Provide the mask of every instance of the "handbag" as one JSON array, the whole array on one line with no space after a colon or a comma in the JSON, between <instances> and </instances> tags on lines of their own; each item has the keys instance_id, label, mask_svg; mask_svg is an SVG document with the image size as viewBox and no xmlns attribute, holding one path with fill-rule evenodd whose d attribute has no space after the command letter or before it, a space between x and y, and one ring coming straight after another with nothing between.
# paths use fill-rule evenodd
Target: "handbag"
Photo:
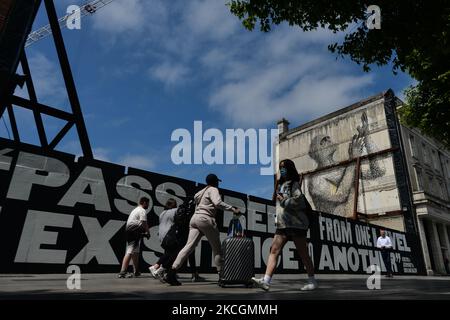
<instances>
[{"instance_id":1,"label":"handbag","mask_svg":"<svg viewBox=\"0 0 450 320\"><path fill-rule=\"evenodd\" d=\"M300 195L297 200L291 202L291 208L296 212L304 212L307 217L309 221L311 221L313 212L312 208L305 195L302 191L303 178L303 174L300 175L299 187ZM292 194L292 183L291 185L291 196Z\"/></svg>"}]
</instances>

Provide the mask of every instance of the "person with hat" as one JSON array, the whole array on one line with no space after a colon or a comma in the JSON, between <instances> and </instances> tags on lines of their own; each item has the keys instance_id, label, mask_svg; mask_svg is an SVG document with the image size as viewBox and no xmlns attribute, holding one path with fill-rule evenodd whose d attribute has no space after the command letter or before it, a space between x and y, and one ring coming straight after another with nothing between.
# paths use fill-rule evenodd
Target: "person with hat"
<instances>
[{"instance_id":1,"label":"person with hat","mask_svg":"<svg viewBox=\"0 0 450 320\"><path fill-rule=\"evenodd\" d=\"M218 190L218 186L221 181L215 174L209 174L206 178L206 182L207 186L195 194L194 199L196 203L196 209L190 221L190 228L187 242L183 249L180 251L171 268L168 272L165 279L170 285L181 285L176 276L177 271L195 249L202 237L205 236L211 246L217 271L219 272L223 263L221 250L220 235L216 220L216 209L232 211L236 215L240 213L239 209L223 202Z\"/></svg>"}]
</instances>

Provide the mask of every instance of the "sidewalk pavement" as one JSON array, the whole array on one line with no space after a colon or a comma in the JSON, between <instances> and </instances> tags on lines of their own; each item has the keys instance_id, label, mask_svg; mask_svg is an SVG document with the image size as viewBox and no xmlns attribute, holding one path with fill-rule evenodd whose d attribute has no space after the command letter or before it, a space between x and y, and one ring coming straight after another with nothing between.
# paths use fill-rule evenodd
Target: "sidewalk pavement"
<instances>
[{"instance_id":1,"label":"sidewalk pavement","mask_svg":"<svg viewBox=\"0 0 450 320\"><path fill-rule=\"evenodd\" d=\"M147 273L138 278L124 279L118 279L116 274L81 274L81 290L68 290L66 283L69 274L30 274L24 275L0 274L0 300L13 299L137 299L170 300L288 300L355 299L359 300L372 299L384 299L388 300L407 299L450 299L450 277L412 276L397 276L391 279L381 276L381 290L368 290L366 283L368 276L364 275L316 275L320 286L317 290L309 292L303 292L299 290L307 275L275 275L269 293L256 288L246 288L242 286L233 286L222 288L217 285L218 276L214 274L201 275L208 281L197 283L191 283L189 274L180 274L180 280L184 285L177 287L172 287L154 279Z\"/></svg>"}]
</instances>

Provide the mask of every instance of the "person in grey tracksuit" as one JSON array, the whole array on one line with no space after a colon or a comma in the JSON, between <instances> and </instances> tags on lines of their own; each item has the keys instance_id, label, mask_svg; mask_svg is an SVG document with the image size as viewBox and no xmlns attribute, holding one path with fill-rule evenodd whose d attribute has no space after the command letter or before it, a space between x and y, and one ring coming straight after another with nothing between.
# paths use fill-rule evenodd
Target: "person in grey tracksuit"
<instances>
[{"instance_id":1,"label":"person in grey tracksuit","mask_svg":"<svg viewBox=\"0 0 450 320\"><path fill-rule=\"evenodd\" d=\"M196 210L190 221L190 227L188 239L186 244L180 252L174 262L170 271L168 272L165 281L171 285L182 285L176 278L176 272L183 264L196 247L204 234L211 245L217 270L220 271L223 261L221 252L220 235L215 218L217 209L232 211L235 215L240 213L239 209L228 204L222 201L218 188L218 184L221 180L214 174L209 174L206 179L207 186L198 192L194 197L196 204Z\"/></svg>"}]
</instances>

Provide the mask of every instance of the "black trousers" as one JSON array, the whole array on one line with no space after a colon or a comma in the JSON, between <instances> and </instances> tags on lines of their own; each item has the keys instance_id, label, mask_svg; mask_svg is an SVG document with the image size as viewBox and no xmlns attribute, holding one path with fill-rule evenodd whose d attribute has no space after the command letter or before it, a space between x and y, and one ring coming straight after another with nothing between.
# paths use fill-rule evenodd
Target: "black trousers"
<instances>
[{"instance_id":1,"label":"black trousers","mask_svg":"<svg viewBox=\"0 0 450 320\"><path fill-rule=\"evenodd\" d=\"M384 263L386 267L387 272L388 274L392 274L391 260L390 257L390 250L382 249L381 252Z\"/></svg>"},{"instance_id":2,"label":"black trousers","mask_svg":"<svg viewBox=\"0 0 450 320\"><path fill-rule=\"evenodd\" d=\"M158 262L158 264L162 266L167 269L171 268L173 263L175 260L180 250L180 248L176 247L178 248L166 248L163 255L160 258Z\"/></svg>"},{"instance_id":3,"label":"black trousers","mask_svg":"<svg viewBox=\"0 0 450 320\"><path fill-rule=\"evenodd\" d=\"M179 247L177 248L171 248L165 249L164 253L159 259L157 263L167 269L172 267L172 265L176 258L178 254L181 250L184 247ZM195 273L197 272L195 259L195 251L188 257L191 270L191 273Z\"/></svg>"}]
</instances>

